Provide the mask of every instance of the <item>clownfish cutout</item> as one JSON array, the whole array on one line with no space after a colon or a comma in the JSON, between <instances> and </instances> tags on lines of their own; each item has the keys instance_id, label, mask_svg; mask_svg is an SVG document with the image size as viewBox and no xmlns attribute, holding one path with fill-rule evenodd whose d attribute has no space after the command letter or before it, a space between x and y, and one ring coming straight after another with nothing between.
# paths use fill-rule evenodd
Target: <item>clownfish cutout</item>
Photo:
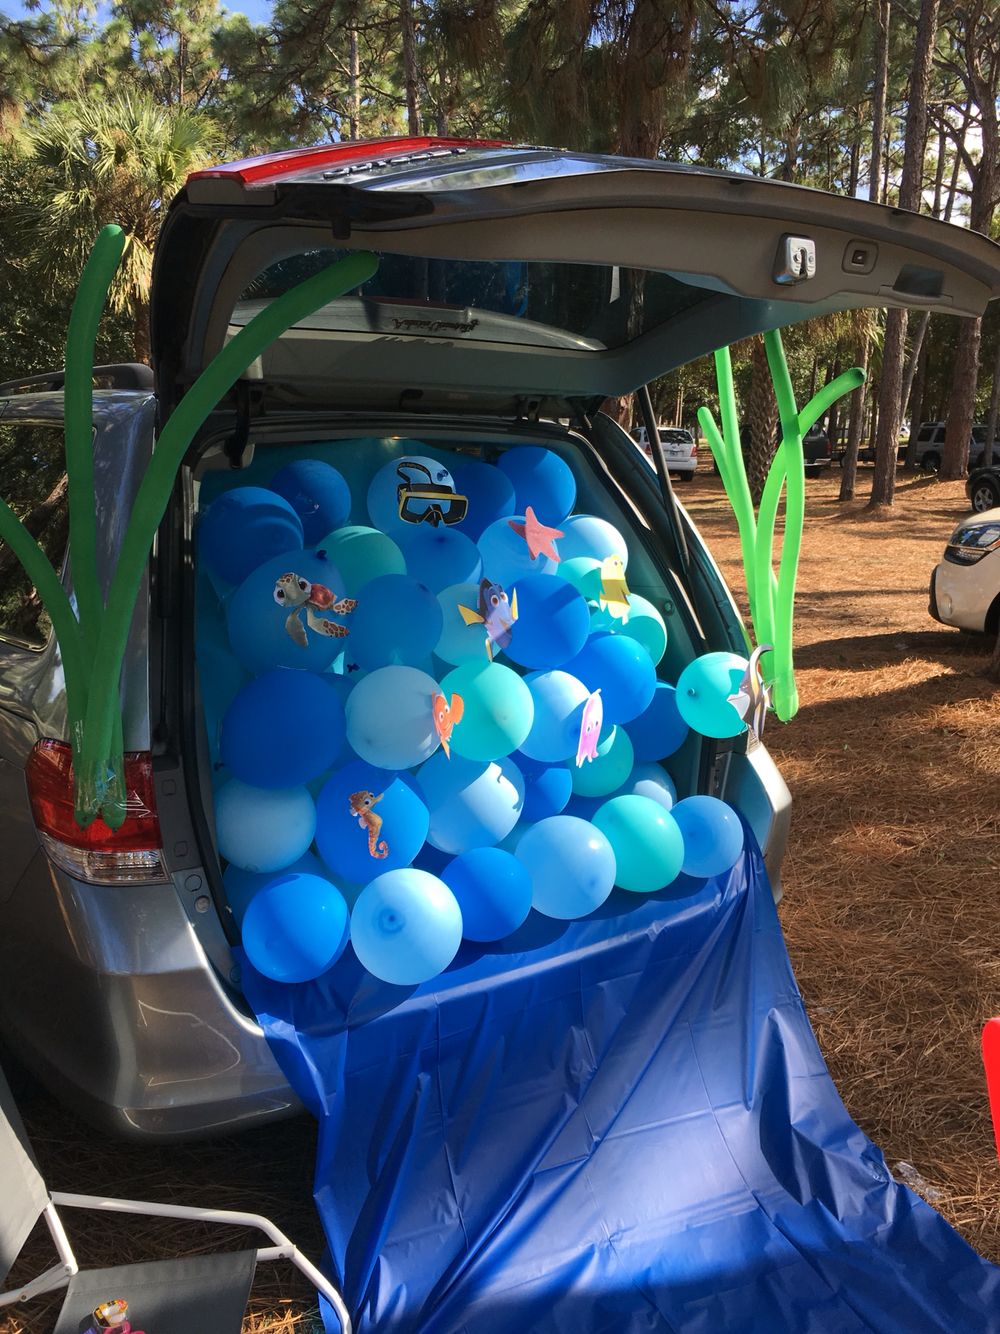
<instances>
[{"instance_id":1,"label":"clownfish cutout","mask_svg":"<svg viewBox=\"0 0 1000 1334\"><path fill-rule=\"evenodd\" d=\"M542 524L535 514L532 507L527 506L524 523L508 520L509 527L518 535L525 539L531 559L535 560L541 554L558 563L561 559L555 547L555 540L564 536L564 531Z\"/></svg>"},{"instance_id":2,"label":"clownfish cutout","mask_svg":"<svg viewBox=\"0 0 1000 1334\"><path fill-rule=\"evenodd\" d=\"M453 694L449 703L443 694L437 692L432 699L432 707L434 727L447 758L450 759L450 742L453 729L461 721L464 711L464 702L461 696Z\"/></svg>"}]
</instances>

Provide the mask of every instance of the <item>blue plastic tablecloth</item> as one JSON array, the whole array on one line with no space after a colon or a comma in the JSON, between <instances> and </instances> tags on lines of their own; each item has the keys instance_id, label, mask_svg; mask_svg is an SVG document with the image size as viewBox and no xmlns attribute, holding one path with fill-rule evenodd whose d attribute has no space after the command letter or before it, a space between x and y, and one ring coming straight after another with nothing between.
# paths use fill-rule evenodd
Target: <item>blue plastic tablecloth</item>
<instances>
[{"instance_id":1,"label":"blue plastic tablecloth","mask_svg":"<svg viewBox=\"0 0 1000 1334\"><path fill-rule=\"evenodd\" d=\"M727 877L644 898L617 891L598 915L563 924L532 915L517 935L488 951L465 946L449 972L414 991L380 984L361 969L351 950L316 983L284 987L247 970L246 988L283 1068L321 1124L315 1190L335 1271L362 1334L782 1334L1000 1334L1000 1270L979 1258L939 1215L890 1175L881 1154L850 1119L824 1065L796 988L761 859L750 850Z\"/></svg>"}]
</instances>

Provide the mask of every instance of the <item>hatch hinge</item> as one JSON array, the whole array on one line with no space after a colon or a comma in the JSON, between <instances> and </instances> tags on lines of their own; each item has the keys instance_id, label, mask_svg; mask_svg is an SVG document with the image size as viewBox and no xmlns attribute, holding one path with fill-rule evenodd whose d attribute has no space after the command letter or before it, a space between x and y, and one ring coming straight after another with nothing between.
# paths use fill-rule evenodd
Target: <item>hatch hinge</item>
<instances>
[{"instance_id":1,"label":"hatch hinge","mask_svg":"<svg viewBox=\"0 0 1000 1334\"><path fill-rule=\"evenodd\" d=\"M223 448L231 468L242 469L249 465L253 456L253 447L249 442L251 422L254 415L260 413L264 396L263 388L245 379L239 379L234 386L236 421L233 433L226 441Z\"/></svg>"}]
</instances>

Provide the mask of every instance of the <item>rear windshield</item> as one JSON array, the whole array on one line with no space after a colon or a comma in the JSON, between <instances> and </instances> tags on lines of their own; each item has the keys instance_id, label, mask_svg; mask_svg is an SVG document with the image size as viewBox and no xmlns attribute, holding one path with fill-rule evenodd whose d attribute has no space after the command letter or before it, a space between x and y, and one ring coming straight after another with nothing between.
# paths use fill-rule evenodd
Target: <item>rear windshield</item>
<instances>
[{"instance_id":1,"label":"rear windshield","mask_svg":"<svg viewBox=\"0 0 1000 1334\"><path fill-rule=\"evenodd\" d=\"M381 253L377 273L353 296L334 302L309 317L296 327L336 332L366 332L600 350L619 347L714 295L661 272L607 266L526 261L498 262L423 258ZM264 304L351 252L325 247L280 260L259 274L242 294L230 323L245 325Z\"/></svg>"}]
</instances>

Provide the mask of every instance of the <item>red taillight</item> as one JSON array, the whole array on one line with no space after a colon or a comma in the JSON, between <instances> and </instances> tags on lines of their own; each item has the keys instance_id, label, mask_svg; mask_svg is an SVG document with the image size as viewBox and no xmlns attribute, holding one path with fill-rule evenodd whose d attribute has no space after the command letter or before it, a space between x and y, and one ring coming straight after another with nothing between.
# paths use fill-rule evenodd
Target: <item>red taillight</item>
<instances>
[{"instance_id":1,"label":"red taillight","mask_svg":"<svg viewBox=\"0 0 1000 1334\"><path fill-rule=\"evenodd\" d=\"M34 745L26 765L26 779L33 818L49 858L73 876L98 883L120 883L166 879L155 799L151 756L146 752L128 752L124 757L127 817L120 828L113 831L100 817L84 829L75 820L71 747L66 742L44 739Z\"/></svg>"}]
</instances>

